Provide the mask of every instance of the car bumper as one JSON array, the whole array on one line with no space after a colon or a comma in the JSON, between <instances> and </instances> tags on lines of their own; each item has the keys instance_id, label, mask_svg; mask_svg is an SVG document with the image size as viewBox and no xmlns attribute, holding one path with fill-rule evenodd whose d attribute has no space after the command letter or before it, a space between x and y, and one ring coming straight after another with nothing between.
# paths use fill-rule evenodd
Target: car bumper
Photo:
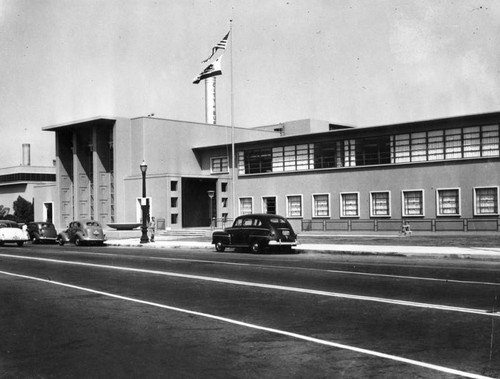
<instances>
[{"instance_id":1,"label":"car bumper","mask_svg":"<svg viewBox=\"0 0 500 379\"><path fill-rule=\"evenodd\" d=\"M295 241L276 241L272 240L274 241L269 241L268 246L272 247L279 246L297 246L299 242Z\"/></svg>"},{"instance_id":2,"label":"car bumper","mask_svg":"<svg viewBox=\"0 0 500 379\"><path fill-rule=\"evenodd\" d=\"M40 236L38 239L38 240L43 241L52 242L56 242L57 238L55 237L48 237Z\"/></svg>"}]
</instances>

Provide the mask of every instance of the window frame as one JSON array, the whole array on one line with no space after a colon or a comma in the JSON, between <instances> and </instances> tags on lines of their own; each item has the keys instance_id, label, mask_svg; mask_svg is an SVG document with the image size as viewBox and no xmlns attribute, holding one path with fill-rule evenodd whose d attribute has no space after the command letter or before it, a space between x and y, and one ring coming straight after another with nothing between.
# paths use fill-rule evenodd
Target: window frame
<instances>
[{"instance_id":1,"label":"window frame","mask_svg":"<svg viewBox=\"0 0 500 379\"><path fill-rule=\"evenodd\" d=\"M359 218L361 213L360 206L361 208L360 199L360 192L351 191L349 192L343 192L339 193L340 207L340 218ZM356 195L356 202L357 200L356 209L356 215L345 215L345 211L343 203L343 196L345 195Z\"/></svg>"},{"instance_id":2,"label":"window frame","mask_svg":"<svg viewBox=\"0 0 500 379\"><path fill-rule=\"evenodd\" d=\"M242 196L238 197L238 212L239 216L242 216L254 213L254 200L253 196ZM241 200L243 199L250 199L251 208L251 212L249 213L242 213L242 206Z\"/></svg>"},{"instance_id":3,"label":"window frame","mask_svg":"<svg viewBox=\"0 0 500 379\"><path fill-rule=\"evenodd\" d=\"M261 196L261 209L262 213L266 214L270 214L271 213L266 213L264 207L264 199L269 198L274 198L275 200L275 207L276 215L279 215L278 206L278 196L276 195L264 195L266 196Z\"/></svg>"},{"instance_id":4,"label":"window frame","mask_svg":"<svg viewBox=\"0 0 500 379\"><path fill-rule=\"evenodd\" d=\"M312 193L311 198L312 218L322 218L322 219L331 217L331 197L330 193ZM317 210L315 206L315 197L317 196L327 196L327 215L317 215L316 212Z\"/></svg>"},{"instance_id":5,"label":"window frame","mask_svg":"<svg viewBox=\"0 0 500 379\"><path fill-rule=\"evenodd\" d=\"M229 173L229 160L227 155L225 156L210 157L210 173L213 174L225 174ZM220 160L221 170L219 171L215 171L214 168L214 161L216 160ZM224 158L226 161L226 166L227 168L225 172L223 168Z\"/></svg>"},{"instance_id":6,"label":"window frame","mask_svg":"<svg viewBox=\"0 0 500 379\"><path fill-rule=\"evenodd\" d=\"M301 194L287 194L286 197L286 218L292 219L296 219L303 218L304 216L304 208L303 195ZM299 197L300 199L300 215L290 215L289 199L292 197Z\"/></svg>"},{"instance_id":7,"label":"window frame","mask_svg":"<svg viewBox=\"0 0 500 379\"><path fill-rule=\"evenodd\" d=\"M424 189L409 189L407 190L401 190L401 213L402 217L406 218L410 217L411 218L418 218L425 217L425 193ZM405 193L409 193L411 192L419 192L423 195L421 196L422 200L422 204L421 208L422 210L421 214L415 215L406 214L405 211Z\"/></svg>"},{"instance_id":8,"label":"window frame","mask_svg":"<svg viewBox=\"0 0 500 379\"><path fill-rule=\"evenodd\" d=\"M373 218L388 218L392 217L391 196L391 191L389 190L379 190L377 191L370 191L370 217ZM376 194L381 194L379 193L384 193L388 194L388 214L386 215L378 215L374 214L373 201L373 195Z\"/></svg>"},{"instance_id":9,"label":"window frame","mask_svg":"<svg viewBox=\"0 0 500 379\"><path fill-rule=\"evenodd\" d=\"M454 188L437 188L436 191L436 216L439 217L460 217L462 213L462 212L461 189L457 187L452 187ZM457 191L458 193L458 213L450 214L441 213L440 210L440 191Z\"/></svg>"},{"instance_id":10,"label":"window frame","mask_svg":"<svg viewBox=\"0 0 500 379\"><path fill-rule=\"evenodd\" d=\"M473 215L479 217L498 216L499 214L499 186L476 186L478 187L473 187ZM481 190L482 189L495 189L496 191L496 212L492 213L478 213L477 206L477 190Z\"/></svg>"}]
</instances>

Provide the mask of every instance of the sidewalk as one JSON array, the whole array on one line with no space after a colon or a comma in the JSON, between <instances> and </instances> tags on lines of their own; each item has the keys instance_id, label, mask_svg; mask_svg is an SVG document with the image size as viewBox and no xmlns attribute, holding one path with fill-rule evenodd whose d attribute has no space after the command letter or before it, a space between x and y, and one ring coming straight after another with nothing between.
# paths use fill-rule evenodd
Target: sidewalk
<instances>
[{"instance_id":1,"label":"sidewalk","mask_svg":"<svg viewBox=\"0 0 500 379\"><path fill-rule=\"evenodd\" d=\"M450 258L489 260L500 260L500 240L498 236L484 237L484 246L442 246L443 238L438 236L428 237L424 236L416 237L402 237L386 235L382 236L370 236L352 235L348 236L332 235L327 236L323 235L299 234L299 245L293 250L300 254L316 253L329 254L355 254L388 255L392 256ZM105 245L116 246L159 248L176 248L203 249L215 251L209 237L189 238L182 239L176 236L156 236L155 242L145 244L141 244L138 238L109 239ZM432 246L433 238L435 238L436 246ZM450 237L456 242L459 237ZM422 246L421 242L425 242L426 246ZM478 238L480 244L481 238Z\"/></svg>"}]
</instances>

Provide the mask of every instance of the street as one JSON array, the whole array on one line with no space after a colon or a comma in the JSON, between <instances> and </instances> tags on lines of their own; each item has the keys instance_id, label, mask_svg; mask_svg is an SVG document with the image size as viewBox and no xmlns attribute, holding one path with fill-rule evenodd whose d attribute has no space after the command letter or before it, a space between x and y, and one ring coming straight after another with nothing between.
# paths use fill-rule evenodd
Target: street
<instances>
[{"instance_id":1,"label":"street","mask_svg":"<svg viewBox=\"0 0 500 379\"><path fill-rule=\"evenodd\" d=\"M23 247L4 246L0 251L0 378L98 378L121 377L168 378L229 377L239 378L414 377L423 378L500 377L500 291L499 262L320 254L254 255L230 250L224 253L206 250L58 246L29 244Z\"/></svg>"}]
</instances>

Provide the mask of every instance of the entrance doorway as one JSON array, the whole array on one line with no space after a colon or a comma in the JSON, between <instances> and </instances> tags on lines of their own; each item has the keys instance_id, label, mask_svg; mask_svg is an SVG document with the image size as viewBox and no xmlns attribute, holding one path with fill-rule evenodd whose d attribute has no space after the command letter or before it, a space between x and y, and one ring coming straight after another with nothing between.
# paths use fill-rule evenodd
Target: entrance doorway
<instances>
[{"instance_id":1,"label":"entrance doorway","mask_svg":"<svg viewBox=\"0 0 500 379\"><path fill-rule=\"evenodd\" d=\"M211 224L211 217L217 217L217 202L216 187L217 179L182 178L182 227L209 227ZM214 191L214 196L210 199L208 191Z\"/></svg>"},{"instance_id":2,"label":"entrance doorway","mask_svg":"<svg viewBox=\"0 0 500 379\"><path fill-rule=\"evenodd\" d=\"M44 221L49 223L53 223L53 209L54 203L52 202L44 202L43 213L43 219Z\"/></svg>"}]
</instances>

